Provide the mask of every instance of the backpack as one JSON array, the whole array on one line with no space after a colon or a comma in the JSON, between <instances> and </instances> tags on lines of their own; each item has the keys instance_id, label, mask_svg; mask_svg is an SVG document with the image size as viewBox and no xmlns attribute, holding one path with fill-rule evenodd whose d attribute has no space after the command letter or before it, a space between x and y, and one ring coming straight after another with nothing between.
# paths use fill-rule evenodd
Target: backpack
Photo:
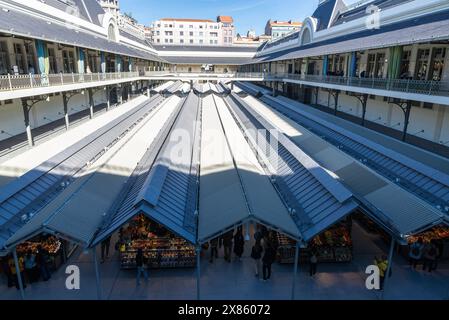
<instances>
[{"instance_id":1,"label":"backpack","mask_svg":"<svg viewBox=\"0 0 449 320\"><path fill-rule=\"evenodd\" d=\"M262 255L261 256L261 251L260 249L258 250L255 246L252 248L251 257L252 258L256 260L260 259Z\"/></svg>"}]
</instances>

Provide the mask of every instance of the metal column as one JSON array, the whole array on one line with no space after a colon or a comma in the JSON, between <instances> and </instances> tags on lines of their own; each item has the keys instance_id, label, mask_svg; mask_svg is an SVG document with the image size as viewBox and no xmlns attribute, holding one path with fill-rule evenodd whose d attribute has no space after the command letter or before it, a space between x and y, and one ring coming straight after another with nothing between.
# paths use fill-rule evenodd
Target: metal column
<instances>
[{"instance_id":1,"label":"metal column","mask_svg":"<svg viewBox=\"0 0 449 320\"><path fill-rule=\"evenodd\" d=\"M362 121L361 125L364 126L365 126L366 115L367 107L368 95L366 94L364 94L362 98Z\"/></svg>"},{"instance_id":2,"label":"metal column","mask_svg":"<svg viewBox=\"0 0 449 320\"><path fill-rule=\"evenodd\" d=\"M296 243L295 254L294 269L292 286L291 299L291 300L295 300L296 281L297 277L298 267L299 254L300 250L300 246L299 242Z\"/></svg>"},{"instance_id":3,"label":"metal column","mask_svg":"<svg viewBox=\"0 0 449 320\"><path fill-rule=\"evenodd\" d=\"M392 264L393 262L393 258L394 250L396 242L394 238L392 236L391 242L389 254L388 259L388 264L387 269L385 274L385 278L383 288L381 295L382 299L384 299L384 297L386 286L388 282L389 276L391 269Z\"/></svg>"},{"instance_id":4,"label":"metal column","mask_svg":"<svg viewBox=\"0 0 449 320\"><path fill-rule=\"evenodd\" d=\"M410 119L411 107L411 101L409 100L407 100L405 110L403 110L404 112L404 125L403 132L402 141L406 141L408 128Z\"/></svg>"},{"instance_id":5,"label":"metal column","mask_svg":"<svg viewBox=\"0 0 449 320\"><path fill-rule=\"evenodd\" d=\"M24 288L22 280L22 276L20 270L19 263L17 255L16 247L14 247L13 251L13 255L15 266L17 279L19 286L22 299L24 300L25 298Z\"/></svg>"},{"instance_id":6,"label":"metal column","mask_svg":"<svg viewBox=\"0 0 449 320\"><path fill-rule=\"evenodd\" d=\"M95 272L96 276L97 297L98 300L102 300L101 286L100 277L100 271L98 263L97 255L96 251L96 247L93 248L92 249L91 248L94 261Z\"/></svg>"},{"instance_id":7,"label":"metal column","mask_svg":"<svg viewBox=\"0 0 449 320\"><path fill-rule=\"evenodd\" d=\"M88 89L88 95L89 103L90 119L92 119L94 115L94 111L93 107L94 108L93 104L94 104L92 89Z\"/></svg>"},{"instance_id":8,"label":"metal column","mask_svg":"<svg viewBox=\"0 0 449 320\"><path fill-rule=\"evenodd\" d=\"M111 93L108 86L106 86L106 94L107 104L106 111L109 111L110 107L110 95Z\"/></svg>"},{"instance_id":9,"label":"metal column","mask_svg":"<svg viewBox=\"0 0 449 320\"><path fill-rule=\"evenodd\" d=\"M200 283L201 269L200 265L201 261L200 254L201 256L201 247L199 244L196 249L197 259L197 300L200 300Z\"/></svg>"},{"instance_id":10,"label":"metal column","mask_svg":"<svg viewBox=\"0 0 449 320\"><path fill-rule=\"evenodd\" d=\"M62 93L63 101L64 115L66 131L67 130L69 129L70 122L69 122L68 105L68 101L66 93Z\"/></svg>"},{"instance_id":11,"label":"metal column","mask_svg":"<svg viewBox=\"0 0 449 320\"><path fill-rule=\"evenodd\" d=\"M22 99L22 103L24 116L24 120L26 129L27 138L29 146L32 147L34 146L34 142L31 130L29 112L30 112L30 108L27 103L26 99Z\"/></svg>"}]
</instances>

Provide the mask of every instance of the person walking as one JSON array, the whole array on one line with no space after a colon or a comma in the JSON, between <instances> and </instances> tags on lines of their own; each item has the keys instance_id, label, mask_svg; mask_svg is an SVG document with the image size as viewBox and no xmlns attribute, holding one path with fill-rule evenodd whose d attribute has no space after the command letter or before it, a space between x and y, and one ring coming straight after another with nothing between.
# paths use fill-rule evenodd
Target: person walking
<instances>
[{"instance_id":1,"label":"person walking","mask_svg":"<svg viewBox=\"0 0 449 320\"><path fill-rule=\"evenodd\" d=\"M234 253L236 256L236 260L240 261L244 251L244 246L245 242L243 234L243 229L240 225L240 228L239 226L236 233L234 236Z\"/></svg>"},{"instance_id":2,"label":"person walking","mask_svg":"<svg viewBox=\"0 0 449 320\"><path fill-rule=\"evenodd\" d=\"M437 246L435 244L433 240L432 242L425 246L423 257L424 257L423 262L423 271L426 271L427 267L429 272L431 272L436 269L436 264L437 256L439 255Z\"/></svg>"},{"instance_id":3,"label":"person walking","mask_svg":"<svg viewBox=\"0 0 449 320\"><path fill-rule=\"evenodd\" d=\"M315 250L312 250L310 257L310 275L311 277L315 276L317 272L317 268L318 260L317 254Z\"/></svg>"},{"instance_id":4,"label":"person walking","mask_svg":"<svg viewBox=\"0 0 449 320\"><path fill-rule=\"evenodd\" d=\"M101 263L103 263L105 262L105 258L109 258L109 254L110 246L111 236L110 236L106 238L101 242Z\"/></svg>"},{"instance_id":5,"label":"person walking","mask_svg":"<svg viewBox=\"0 0 449 320\"><path fill-rule=\"evenodd\" d=\"M38 249L36 257L36 263L42 277L43 281L48 281L51 277L51 275L48 269L47 263L48 259L48 255L45 249L41 246L39 246Z\"/></svg>"},{"instance_id":6,"label":"person walking","mask_svg":"<svg viewBox=\"0 0 449 320\"><path fill-rule=\"evenodd\" d=\"M218 259L218 245L219 239L217 238L215 238L210 241L210 251L211 249L210 256L210 263L213 263L213 259L215 258Z\"/></svg>"},{"instance_id":7,"label":"person walking","mask_svg":"<svg viewBox=\"0 0 449 320\"><path fill-rule=\"evenodd\" d=\"M149 278L148 273L146 269L145 258L143 252L143 251L140 247L137 251L136 258L137 276L136 278L137 286L140 286L140 279L143 273L145 281L148 282Z\"/></svg>"},{"instance_id":8,"label":"person walking","mask_svg":"<svg viewBox=\"0 0 449 320\"><path fill-rule=\"evenodd\" d=\"M375 256L374 263L378 268L379 270L380 284L380 290L383 290L385 280L385 276L388 268L388 260L386 256L382 256L381 260L376 257Z\"/></svg>"},{"instance_id":9,"label":"person walking","mask_svg":"<svg viewBox=\"0 0 449 320\"><path fill-rule=\"evenodd\" d=\"M37 263L36 262L36 257L31 250L28 250L28 251L25 258L25 268L29 283L33 283L37 281L36 274Z\"/></svg>"},{"instance_id":10,"label":"person walking","mask_svg":"<svg viewBox=\"0 0 449 320\"><path fill-rule=\"evenodd\" d=\"M268 242L266 248L265 246L264 254L262 259L263 265L263 281L268 281L271 277L272 269L272 265L275 260L276 254L276 252L273 247L271 243Z\"/></svg>"},{"instance_id":11,"label":"person walking","mask_svg":"<svg viewBox=\"0 0 449 320\"><path fill-rule=\"evenodd\" d=\"M415 270L417 266L420 261L421 261L423 252L423 247L424 247L422 238L419 238L416 242L411 245L409 249L409 258L410 266Z\"/></svg>"},{"instance_id":12,"label":"person walking","mask_svg":"<svg viewBox=\"0 0 449 320\"><path fill-rule=\"evenodd\" d=\"M251 257L254 261L255 269L255 274L256 278L259 278L261 273L262 263L261 261L262 257L263 249L260 243L258 242L256 242L254 246L253 245L251 253Z\"/></svg>"},{"instance_id":13,"label":"person walking","mask_svg":"<svg viewBox=\"0 0 449 320\"><path fill-rule=\"evenodd\" d=\"M225 261L230 262L231 262L231 252L232 248L233 232L235 231L231 230L230 230L222 236L221 241L224 248L224 257Z\"/></svg>"}]
</instances>

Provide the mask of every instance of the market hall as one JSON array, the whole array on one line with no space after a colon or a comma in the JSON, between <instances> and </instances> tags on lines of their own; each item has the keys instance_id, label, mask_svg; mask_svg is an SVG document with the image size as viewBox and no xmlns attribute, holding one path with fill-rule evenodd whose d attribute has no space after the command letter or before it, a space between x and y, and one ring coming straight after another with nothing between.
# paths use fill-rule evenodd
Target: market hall
<instances>
[{"instance_id":1,"label":"market hall","mask_svg":"<svg viewBox=\"0 0 449 320\"><path fill-rule=\"evenodd\" d=\"M277 254L279 263L293 263L295 274L299 265L293 262L308 263L307 245L321 249L318 255L320 262L350 262L352 258L351 245L351 214L357 211L358 219L373 224L369 216L363 213L362 206L347 188L290 140L286 138L286 132L279 132L284 126L275 126L255 112L254 103L246 102L252 97L240 98L245 85L239 84L226 98L209 94L201 99L189 90L190 85L178 82L170 85L165 98L154 93L151 102L150 118L139 125L143 127L127 142L124 150L117 149L107 162L88 172L59 196L60 200L54 202L16 232L7 242L14 254L25 255L27 251L43 247L56 258L62 243L65 257L70 253L73 244L92 249L98 288L98 298L102 298L100 265L96 250L115 233L119 233L119 242L111 244L120 251L120 264L122 269L134 269L137 248L144 248L150 269L196 267L197 297L200 299L201 257L208 257L206 250L210 241L242 225L248 235L253 223L263 225L274 231L279 244ZM173 150L178 147L180 131L194 138L183 142L188 153L173 159ZM423 220L406 227L421 231L431 229L438 221ZM139 161L138 168L125 170L128 159L122 158L132 150ZM102 203L92 196L94 189L97 196L106 193L116 195ZM405 239L398 233L393 235L391 243L404 244ZM156 123L160 129L153 131L151 141L143 140ZM256 134L261 128L270 133L264 139ZM406 231L396 218L395 225ZM137 149L143 142L150 147ZM25 239L33 241L20 245ZM278 150L270 149L274 144ZM80 215L80 209L87 215Z\"/></svg>"}]
</instances>

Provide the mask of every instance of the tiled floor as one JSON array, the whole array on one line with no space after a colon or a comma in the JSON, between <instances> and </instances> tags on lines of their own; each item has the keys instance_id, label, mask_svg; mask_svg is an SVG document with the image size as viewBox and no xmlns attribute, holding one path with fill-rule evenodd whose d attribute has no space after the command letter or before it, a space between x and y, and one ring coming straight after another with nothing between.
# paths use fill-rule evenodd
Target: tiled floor
<instances>
[{"instance_id":1,"label":"tiled floor","mask_svg":"<svg viewBox=\"0 0 449 320\"><path fill-rule=\"evenodd\" d=\"M367 265L371 263L374 256L386 253L387 246L377 239L354 224L353 237L355 246L354 250L355 258L351 264L320 264L316 278L309 278L306 265L301 265L296 282L296 299L330 299L334 300L351 299L375 300L381 298L377 292L369 291L365 288L365 276L364 271ZM292 265L273 265L273 276L271 281L265 283L254 278L252 259L246 257L240 262L225 263L221 258L210 265L207 252L201 262L201 299L231 299L244 300L249 299L274 300L291 298L293 269ZM150 272L150 280L147 284L142 280L141 286L136 287L135 272L120 270L117 253L101 266L101 283L103 299L149 299L153 300L164 299L196 299L196 269L154 270ZM394 258L393 273L385 294L385 299L447 299L449 295L449 264L441 264L438 271L431 274L421 271L412 271L405 260L400 255ZM91 254L79 252L69 262L79 266L81 273L81 289L77 291L70 291L65 288L65 269L61 268L48 282L29 285L26 289L26 299L97 299L94 268ZM20 299L20 293L14 288L8 289L2 281L0 285L0 299ZM247 244L246 253L250 251L250 244Z\"/></svg>"}]
</instances>

